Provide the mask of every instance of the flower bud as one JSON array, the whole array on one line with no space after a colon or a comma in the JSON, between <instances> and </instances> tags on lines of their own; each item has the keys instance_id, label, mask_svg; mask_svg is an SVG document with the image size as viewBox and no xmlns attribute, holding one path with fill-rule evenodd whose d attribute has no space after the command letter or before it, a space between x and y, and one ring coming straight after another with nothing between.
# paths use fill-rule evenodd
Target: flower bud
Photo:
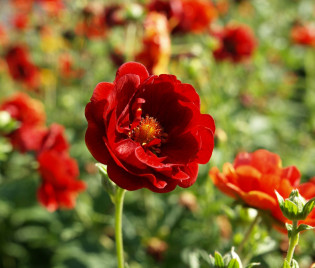
<instances>
[{"instance_id":1,"label":"flower bud","mask_svg":"<svg viewBox=\"0 0 315 268\"><path fill-rule=\"evenodd\" d=\"M277 191L275 191L277 196L280 208L284 216L290 220L304 220L312 210L314 208L315 204L315 200L313 199L309 200L308 202L300 195L298 190L297 189L292 191L289 197L285 201L279 194Z\"/></svg>"}]
</instances>

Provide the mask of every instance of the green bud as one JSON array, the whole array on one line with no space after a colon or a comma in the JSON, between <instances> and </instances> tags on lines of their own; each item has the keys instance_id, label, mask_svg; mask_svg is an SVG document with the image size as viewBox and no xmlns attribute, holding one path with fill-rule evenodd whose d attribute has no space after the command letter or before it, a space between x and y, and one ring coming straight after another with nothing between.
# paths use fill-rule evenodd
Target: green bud
<instances>
[{"instance_id":1,"label":"green bud","mask_svg":"<svg viewBox=\"0 0 315 268\"><path fill-rule=\"evenodd\" d=\"M314 208L315 204L315 198L314 200L312 199L307 202L306 201L299 193L297 189L292 191L288 199L284 200L280 194L276 191L275 192L277 196L280 208L284 216L290 220L304 220L312 210Z\"/></svg>"}]
</instances>

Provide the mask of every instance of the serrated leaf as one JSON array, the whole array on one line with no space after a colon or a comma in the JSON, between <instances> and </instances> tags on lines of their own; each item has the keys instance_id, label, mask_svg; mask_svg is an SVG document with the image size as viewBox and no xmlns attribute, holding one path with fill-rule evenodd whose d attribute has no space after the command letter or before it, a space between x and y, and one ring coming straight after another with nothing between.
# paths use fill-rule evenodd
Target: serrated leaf
<instances>
[{"instance_id":1,"label":"serrated leaf","mask_svg":"<svg viewBox=\"0 0 315 268\"><path fill-rule=\"evenodd\" d=\"M240 267L238 262L237 259L232 259L229 263L227 267L228 268L239 268Z\"/></svg>"},{"instance_id":2,"label":"serrated leaf","mask_svg":"<svg viewBox=\"0 0 315 268\"><path fill-rule=\"evenodd\" d=\"M297 229L297 232L301 232L301 231L314 229L314 227L304 224L300 224Z\"/></svg>"},{"instance_id":3,"label":"serrated leaf","mask_svg":"<svg viewBox=\"0 0 315 268\"><path fill-rule=\"evenodd\" d=\"M216 251L215 252L214 256L215 260L215 267L218 268L224 268L224 264L223 259L220 253Z\"/></svg>"}]
</instances>

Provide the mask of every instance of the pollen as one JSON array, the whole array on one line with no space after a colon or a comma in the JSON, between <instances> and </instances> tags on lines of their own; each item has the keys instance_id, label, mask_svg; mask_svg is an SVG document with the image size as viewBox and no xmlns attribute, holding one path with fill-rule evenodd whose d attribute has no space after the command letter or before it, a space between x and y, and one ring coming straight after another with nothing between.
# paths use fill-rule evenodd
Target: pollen
<instances>
[{"instance_id":1,"label":"pollen","mask_svg":"<svg viewBox=\"0 0 315 268\"><path fill-rule=\"evenodd\" d=\"M141 119L138 126L133 129L129 134L129 137L133 139L134 141L138 142L143 146L147 145L152 141L156 139L161 139L162 134L163 130L158 121L154 118L147 115L146 117Z\"/></svg>"}]
</instances>

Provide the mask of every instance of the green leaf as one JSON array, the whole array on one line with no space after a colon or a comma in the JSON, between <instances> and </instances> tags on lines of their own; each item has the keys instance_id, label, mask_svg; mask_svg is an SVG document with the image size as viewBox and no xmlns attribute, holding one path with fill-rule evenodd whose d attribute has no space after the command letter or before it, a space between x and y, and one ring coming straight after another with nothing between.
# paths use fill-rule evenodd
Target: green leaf
<instances>
[{"instance_id":1,"label":"green leaf","mask_svg":"<svg viewBox=\"0 0 315 268\"><path fill-rule=\"evenodd\" d=\"M314 227L304 224L300 224L297 229L297 232L301 232L301 231L314 229Z\"/></svg>"},{"instance_id":2,"label":"green leaf","mask_svg":"<svg viewBox=\"0 0 315 268\"><path fill-rule=\"evenodd\" d=\"M296 219L294 218L298 216L298 208L296 204L295 204L291 201L287 199L286 199L284 203L284 206L285 216L289 219L291 220Z\"/></svg>"},{"instance_id":3,"label":"green leaf","mask_svg":"<svg viewBox=\"0 0 315 268\"><path fill-rule=\"evenodd\" d=\"M288 232L288 236L290 239L292 231L293 227L291 224L286 223L285 225Z\"/></svg>"},{"instance_id":4,"label":"green leaf","mask_svg":"<svg viewBox=\"0 0 315 268\"><path fill-rule=\"evenodd\" d=\"M237 259L232 259L229 263L227 267L228 268L239 268L240 266Z\"/></svg>"},{"instance_id":5,"label":"green leaf","mask_svg":"<svg viewBox=\"0 0 315 268\"><path fill-rule=\"evenodd\" d=\"M298 262L296 260L292 259L291 264L291 268L299 268Z\"/></svg>"},{"instance_id":6,"label":"green leaf","mask_svg":"<svg viewBox=\"0 0 315 268\"><path fill-rule=\"evenodd\" d=\"M307 202L304 206L303 210L304 220L314 208L315 206L315 198L313 198Z\"/></svg>"},{"instance_id":7,"label":"green leaf","mask_svg":"<svg viewBox=\"0 0 315 268\"><path fill-rule=\"evenodd\" d=\"M282 196L275 190L275 193L277 197L279 204L279 205L281 209L281 211L284 207L284 200Z\"/></svg>"},{"instance_id":8,"label":"green leaf","mask_svg":"<svg viewBox=\"0 0 315 268\"><path fill-rule=\"evenodd\" d=\"M216 251L215 252L214 256L215 260L215 267L218 268L224 268L224 264L223 259L220 253Z\"/></svg>"},{"instance_id":9,"label":"green leaf","mask_svg":"<svg viewBox=\"0 0 315 268\"><path fill-rule=\"evenodd\" d=\"M247 268L251 268L255 266L259 266L261 264L259 263L251 263L245 267Z\"/></svg>"},{"instance_id":10,"label":"green leaf","mask_svg":"<svg viewBox=\"0 0 315 268\"><path fill-rule=\"evenodd\" d=\"M100 163L97 163L95 164L98 169L102 179L102 184L105 190L110 196L111 199L114 204L115 202L115 198L116 190L117 186L109 179L107 171L107 166Z\"/></svg>"}]
</instances>

